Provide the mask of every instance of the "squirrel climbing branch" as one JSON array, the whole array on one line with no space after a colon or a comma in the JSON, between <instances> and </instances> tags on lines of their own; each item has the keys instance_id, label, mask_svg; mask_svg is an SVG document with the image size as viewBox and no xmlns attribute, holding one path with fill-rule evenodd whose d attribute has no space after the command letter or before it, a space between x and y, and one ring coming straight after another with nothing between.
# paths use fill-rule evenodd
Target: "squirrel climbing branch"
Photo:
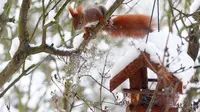
<instances>
[{"instance_id":1,"label":"squirrel climbing branch","mask_svg":"<svg viewBox=\"0 0 200 112\"><path fill-rule=\"evenodd\" d=\"M95 27L90 30L89 29L89 34L90 34L87 40L84 40L82 44L81 44L79 48L82 49L84 49L86 45L90 42L90 40L94 39L98 33L103 27L104 26L100 23L98 23ZM124 0L116 0L113 4L108 10L105 15L105 19L108 20L114 11L122 4Z\"/></svg>"}]
</instances>

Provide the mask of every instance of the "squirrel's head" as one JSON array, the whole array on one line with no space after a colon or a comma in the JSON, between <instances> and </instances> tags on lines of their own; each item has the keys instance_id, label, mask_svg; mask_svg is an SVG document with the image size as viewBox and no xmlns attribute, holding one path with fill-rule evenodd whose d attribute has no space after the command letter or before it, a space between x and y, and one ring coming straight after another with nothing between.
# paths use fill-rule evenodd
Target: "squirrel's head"
<instances>
[{"instance_id":1,"label":"squirrel's head","mask_svg":"<svg viewBox=\"0 0 200 112\"><path fill-rule=\"evenodd\" d=\"M72 8L69 8L69 11L72 17L73 26L75 30L79 29L85 26L86 22L84 16L83 11L81 6L79 6L75 12Z\"/></svg>"}]
</instances>

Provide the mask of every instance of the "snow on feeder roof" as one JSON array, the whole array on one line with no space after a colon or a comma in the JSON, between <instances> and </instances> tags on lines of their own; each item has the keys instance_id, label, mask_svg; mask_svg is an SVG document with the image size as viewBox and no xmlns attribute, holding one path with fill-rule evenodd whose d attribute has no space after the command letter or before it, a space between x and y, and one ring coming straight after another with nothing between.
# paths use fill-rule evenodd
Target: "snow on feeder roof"
<instances>
[{"instance_id":1,"label":"snow on feeder roof","mask_svg":"<svg viewBox=\"0 0 200 112\"><path fill-rule=\"evenodd\" d=\"M126 67L128 66L141 56L141 53L145 53L149 54L150 61L154 63L164 67L167 71L171 73L181 81L182 81L183 86L186 86L190 80L194 73L194 68L193 70L194 62L191 57L187 54L186 49L187 51L187 47L185 44L184 40L179 37L168 32L161 31L159 32L155 31L155 32L149 34L148 40L146 44L146 38L140 41L136 40L135 39L134 45L127 52L114 66L111 70L110 73L112 77L116 77L115 75L119 74L122 70L127 69L137 69L135 68ZM140 66L141 62L140 63L139 61L135 63L138 64L138 68ZM130 72L126 70L125 70L124 72ZM126 77L124 77L124 80L126 80ZM110 90L117 88L115 87ZM119 85L122 83L121 81Z\"/></svg>"}]
</instances>

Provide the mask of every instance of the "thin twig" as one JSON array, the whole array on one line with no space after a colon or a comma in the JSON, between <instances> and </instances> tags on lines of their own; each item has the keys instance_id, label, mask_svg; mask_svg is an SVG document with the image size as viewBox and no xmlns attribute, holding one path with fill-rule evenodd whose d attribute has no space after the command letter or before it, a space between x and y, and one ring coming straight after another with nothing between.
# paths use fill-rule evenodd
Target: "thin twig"
<instances>
[{"instance_id":1,"label":"thin twig","mask_svg":"<svg viewBox=\"0 0 200 112\"><path fill-rule=\"evenodd\" d=\"M168 97L171 99L169 99L165 108L165 111L163 112L168 112L169 111L170 103L171 102L173 101L171 101L173 97L176 95L178 86L180 84L178 80L175 84L175 85L171 93L168 94ZM174 95L174 96L171 96L171 94Z\"/></svg>"},{"instance_id":2,"label":"thin twig","mask_svg":"<svg viewBox=\"0 0 200 112\"><path fill-rule=\"evenodd\" d=\"M158 24L157 22L158 26L158 33L160 30L160 22L159 15L160 17L159 9L160 11L159 7L160 9L159 0L157 0L157 16L158 14L157 20Z\"/></svg>"},{"instance_id":3,"label":"thin twig","mask_svg":"<svg viewBox=\"0 0 200 112\"><path fill-rule=\"evenodd\" d=\"M102 87L110 92L110 89L109 89L103 85L100 85L102 84L98 82L95 78L90 75L83 75L79 76L80 78L85 76L88 77L89 77L99 85L102 86ZM113 96L115 99L116 101L116 99L115 95L111 92Z\"/></svg>"},{"instance_id":4,"label":"thin twig","mask_svg":"<svg viewBox=\"0 0 200 112\"><path fill-rule=\"evenodd\" d=\"M31 35L29 41L31 41L34 36L35 33L41 20L43 16L43 13L42 13L39 18L37 22ZM62 0L59 0L47 13L46 15L45 13L45 18L47 16L49 12L55 8L60 2ZM52 2L51 0L50 0L45 9L46 11L48 8Z\"/></svg>"},{"instance_id":5,"label":"thin twig","mask_svg":"<svg viewBox=\"0 0 200 112\"><path fill-rule=\"evenodd\" d=\"M146 111L147 112L151 112L152 110L153 105L155 98L156 100L156 95L158 94L156 94L158 90L160 84L160 80L158 80L158 82L156 86L156 90L155 88L152 98Z\"/></svg>"},{"instance_id":6,"label":"thin twig","mask_svg":"<svg viewBox=\"0 0 200 112\"><path fill-rule=\"evenodd\" d=\"M5 93L15 84L24 76L25 76L31 73L37 68L38 68L41 63L43 63L43 61L49 56L45 57L42 61L37 64L35 64L31 66L26 70L22 71L24 72L20 74L22 75L18 75L20 76L14 80L4 91L0 93L0 99L3 95L4 96ZM34 69L33 70L33 68L34 68ZM31 71L30 72L30 70L31 70Z\"/></svg>"},{"instance_id":7,"label":"thin twig","mask_svg":"<svg viewBox=\"0 0 200 112\"><path fill-rule=\"evenodd\" d=\"M106 73L105 74L105 70L107 63L108 55L107 53L106 58L104 64L103 70L101 74L100 72L101 79L100 84L103 85L103 83ZM103 108L102 105L102 99L101 101L102 97L102 86L100 86L100 108L102 109Z\"/></svg>"},{"instance_id":8,"label":"thin twig","mask_svg":"<svg viewBox=\"0 0 200 112\"><path fill-rule=\"evenodd\" d=\"M48 23L44 25L43 25L42 29L43 28L42 38L42 42L41 46L45 46L46 44L46 35L47 29L50 25L51 26L57 22L54 21L52 21ZM59 10L54 17L55 20L57 20L60 15L63 11L66 6L71 0L66 0L65 2Z\"/></svg>"},{"instance_id":9,"label":"thin twig","mask_svg":"<svg viewBox=\"0 0 200 112\"><path fill-rule=\"evenodd\" d=\"M129 0L131 1L124 3L125 4L129 7L130 9L124 14L128 14L140 1L141 0L138 0L134 3L136 4L132 4L134 5L130 7L131 6L128 6L129 5L127 4L133 0Z\"/></svg>"},{"instance_id":10,"label":"thin twig","mask_svg":"<svg viewBox=\"0 0 200 112\"><path fill-rule=\"evenodd\" d=\"M150 20L149 27L148 25L148 30L147 35L146 42L147 44L148 40L149 35L152 22L153 18L154 11L156 2L156 0L154 0L153 7Z\"/></svg>"},{"instance_id":11,"label":"thin twig","mask_svg":"<svg viewBox=\"0 0 200 112\"><path fill-rule=\"evenodd\" d=\"M170 7L171 13L174 19L175 19L175 15L174 15L172 2L173 1L169 0L168 1ZM178 32L179 37L180 35L181 41L182 45L183 43L183 39L182 41L183 36L182 38L179 28L176 22L174 22L176 28Z\"/></svg>"},{"instance_id":12,"label":"thin twig","mask_svg":"<svg viewBox=\"0 0 200 112\"><path fill-rule=\"evenodd\" d=\"M8 86L4 91L0 93L0 98L3 97L6 92L12 87L14 87L12 86L18 82L23 76L28 75L28 73L27 72L36 66L34 65L31 66L20 75L18 76L20 77L18 77L9 85Z\"/></svg>"}]
</instances>

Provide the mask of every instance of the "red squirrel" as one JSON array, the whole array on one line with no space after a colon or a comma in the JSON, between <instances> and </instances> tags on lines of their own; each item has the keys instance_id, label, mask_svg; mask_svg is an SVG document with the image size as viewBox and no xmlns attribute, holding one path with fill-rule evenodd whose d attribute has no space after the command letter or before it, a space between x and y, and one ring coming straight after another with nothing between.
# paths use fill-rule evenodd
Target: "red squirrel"
<instances>
[{"instance_id":1,"label":"red squirrel","mask_svg":"<svg viewBox=\"0 0 200 112\"><path fill-rule=\"evenodd\" d=\"M83 10L81 6L76 9L78 10L75 11L71 8L69 8L69 11L72 16L73 26L75 30L79 29L83 27L88 23L96 21L98 21L103 25L103 30L107 32L112 37L127 37L138 38L142 38L147 34L149 26L150 20L150 16L139 14L135 14L119 15L114 18L112 18L106 22L105 18L105 14L107 10L102 6L95 5L89 7L84 10ZM154 31L155 23L153 19L149 31L152 32ZM88 28L90 27L85 27L85 31L84 38L88 39L87 38L89 35Z\"/></svg>"},{"instance_id":2,"label":"red squirrel","mask_svg":"<svg viewBox=\"0 0 200 112\"><path fill-rule=\"evenodd\" d=\"M100 5L93 5L95 6L90 6L87 8L83 10L82 7L83 6L79 6L75 12L72 8L69 8L69 11L72 16L72 18L73 26L75 30L79 29L83 27L88 23L98 21L105 25L106 23L106 21L104 17L105 17L105 14L107 10L102 6Z\"/></svg>"}]
</instances>

